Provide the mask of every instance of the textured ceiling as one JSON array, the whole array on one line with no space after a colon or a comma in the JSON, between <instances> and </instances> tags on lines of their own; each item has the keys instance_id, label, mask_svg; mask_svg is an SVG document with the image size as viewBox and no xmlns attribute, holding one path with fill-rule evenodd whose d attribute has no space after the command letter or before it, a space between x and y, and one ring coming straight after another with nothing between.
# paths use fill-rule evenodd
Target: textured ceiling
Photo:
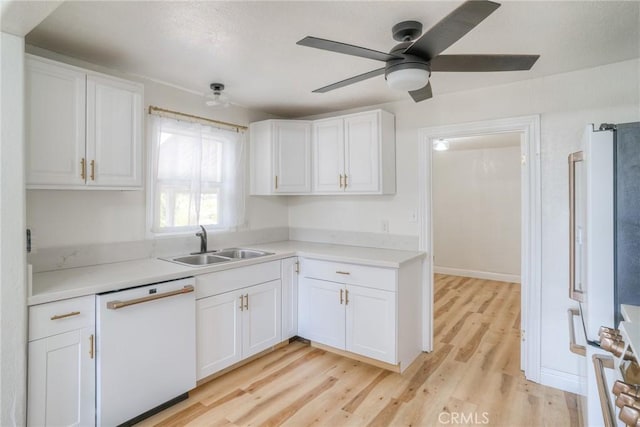
<instances>
[{"instance_id":1,"label":"textured ceiling","mask_svg":"<svg viewBox=\"0 0 640 427\"><path fill-rule=\"evenodd\" d=\"M380 67L380 62L297 46L295 42L308 35L354 44L386 52L395 44L391 37L391 27L402 20L419 20L427 30L463 2L337 1L186 2L152 1L67 1L60 6L27 36L27 43L109 68L162 81L199 93L206 93L211 82L223 82L232 102L245 107L287 117L297 117L405 99L408 94L389 90L382 76L328 93L314 95L313 89ZM640 57L640 3L607 1L531 2L509 1L444 53L482 53L541 54L540 58L531 71L493 73L434 73L431 80L435 97L443 93L477 88L560 73Z\"/></svg>"}]
</instances>

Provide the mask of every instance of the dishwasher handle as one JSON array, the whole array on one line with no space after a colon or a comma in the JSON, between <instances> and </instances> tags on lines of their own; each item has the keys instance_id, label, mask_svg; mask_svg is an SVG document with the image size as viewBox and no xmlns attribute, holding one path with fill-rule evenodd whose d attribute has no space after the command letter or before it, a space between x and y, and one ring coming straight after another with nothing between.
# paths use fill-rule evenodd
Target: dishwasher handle
<instances>
[{"instance_id":1,"label":"dishwasher handle","mask_svg":"<svg viewBox=\"0 0 640 427\"><path fill-rule=\"evenodd\" d=\"M129 306L147 302L172 296L194 292L194 285L187 285L180 289L163 293L150 295L125 301L121 301L117 300L107 302L106 306L109 309L115 310Z\"/></svg>"}]
</instances>

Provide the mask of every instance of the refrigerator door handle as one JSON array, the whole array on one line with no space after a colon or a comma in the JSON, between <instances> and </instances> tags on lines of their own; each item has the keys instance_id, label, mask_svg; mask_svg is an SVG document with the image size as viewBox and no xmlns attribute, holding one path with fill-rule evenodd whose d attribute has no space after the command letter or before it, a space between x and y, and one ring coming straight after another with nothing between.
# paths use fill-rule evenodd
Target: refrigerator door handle
<instances>
[{"instance_id":1,"label":"refrigerator door handle","mask_svg":"<svg viewBox=\"0 0 640 427\"><path fill-rule=\"evenodd\" d=\"M576 195L579 190L576 186L576 163L583 161L583 151L572 153L568 156L569 172L569 229L569 236L570 244L569 253L570 257L569 261L569 297L573 300L580 302L584 301L584 292L576 287L576 229Z\"/></svg>"}]
</instances>

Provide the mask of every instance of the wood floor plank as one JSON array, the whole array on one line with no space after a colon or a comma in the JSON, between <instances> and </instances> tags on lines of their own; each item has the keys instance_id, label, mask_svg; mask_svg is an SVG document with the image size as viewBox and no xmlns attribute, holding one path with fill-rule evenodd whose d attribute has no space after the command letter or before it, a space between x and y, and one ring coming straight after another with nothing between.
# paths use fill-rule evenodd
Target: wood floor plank
<instances>
[{"instance_id":1,"label":"wood floor plank","mask_svg":"<svg viewBox=\"0 0 640 427\"><path fill-rule=\"evenodd\" d=\"M520 369L520 284L436 274L434 288L434 352L422 354L402 375L312 347L300 341L295 341L202 385L191 392L188 399L142 422L141 426L211 426L240 427L261 425L354 427L375 426L485 425L494 426L581 426L578 396L527 381Z\"/></svg>"}]
</instances>

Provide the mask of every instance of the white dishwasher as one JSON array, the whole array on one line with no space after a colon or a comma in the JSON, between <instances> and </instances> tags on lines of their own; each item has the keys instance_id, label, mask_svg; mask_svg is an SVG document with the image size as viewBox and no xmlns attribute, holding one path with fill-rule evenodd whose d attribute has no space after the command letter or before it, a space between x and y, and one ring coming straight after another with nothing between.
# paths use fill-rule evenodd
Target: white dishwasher
<instances>
[{"instance_id":1,"label":"white dishwasher","mask_svg":"<svg viewBox=\"0 0 640 427\"><path fill-rule=\"evenodd\" d=\"M167 406L187 397L186 392L196 387L195 299L194 278L187 278L98 295L96 308L97 394L97 408L96 421L98 426L111 427L141 419L158 409Z\"/></svg>"}]
</instances>

